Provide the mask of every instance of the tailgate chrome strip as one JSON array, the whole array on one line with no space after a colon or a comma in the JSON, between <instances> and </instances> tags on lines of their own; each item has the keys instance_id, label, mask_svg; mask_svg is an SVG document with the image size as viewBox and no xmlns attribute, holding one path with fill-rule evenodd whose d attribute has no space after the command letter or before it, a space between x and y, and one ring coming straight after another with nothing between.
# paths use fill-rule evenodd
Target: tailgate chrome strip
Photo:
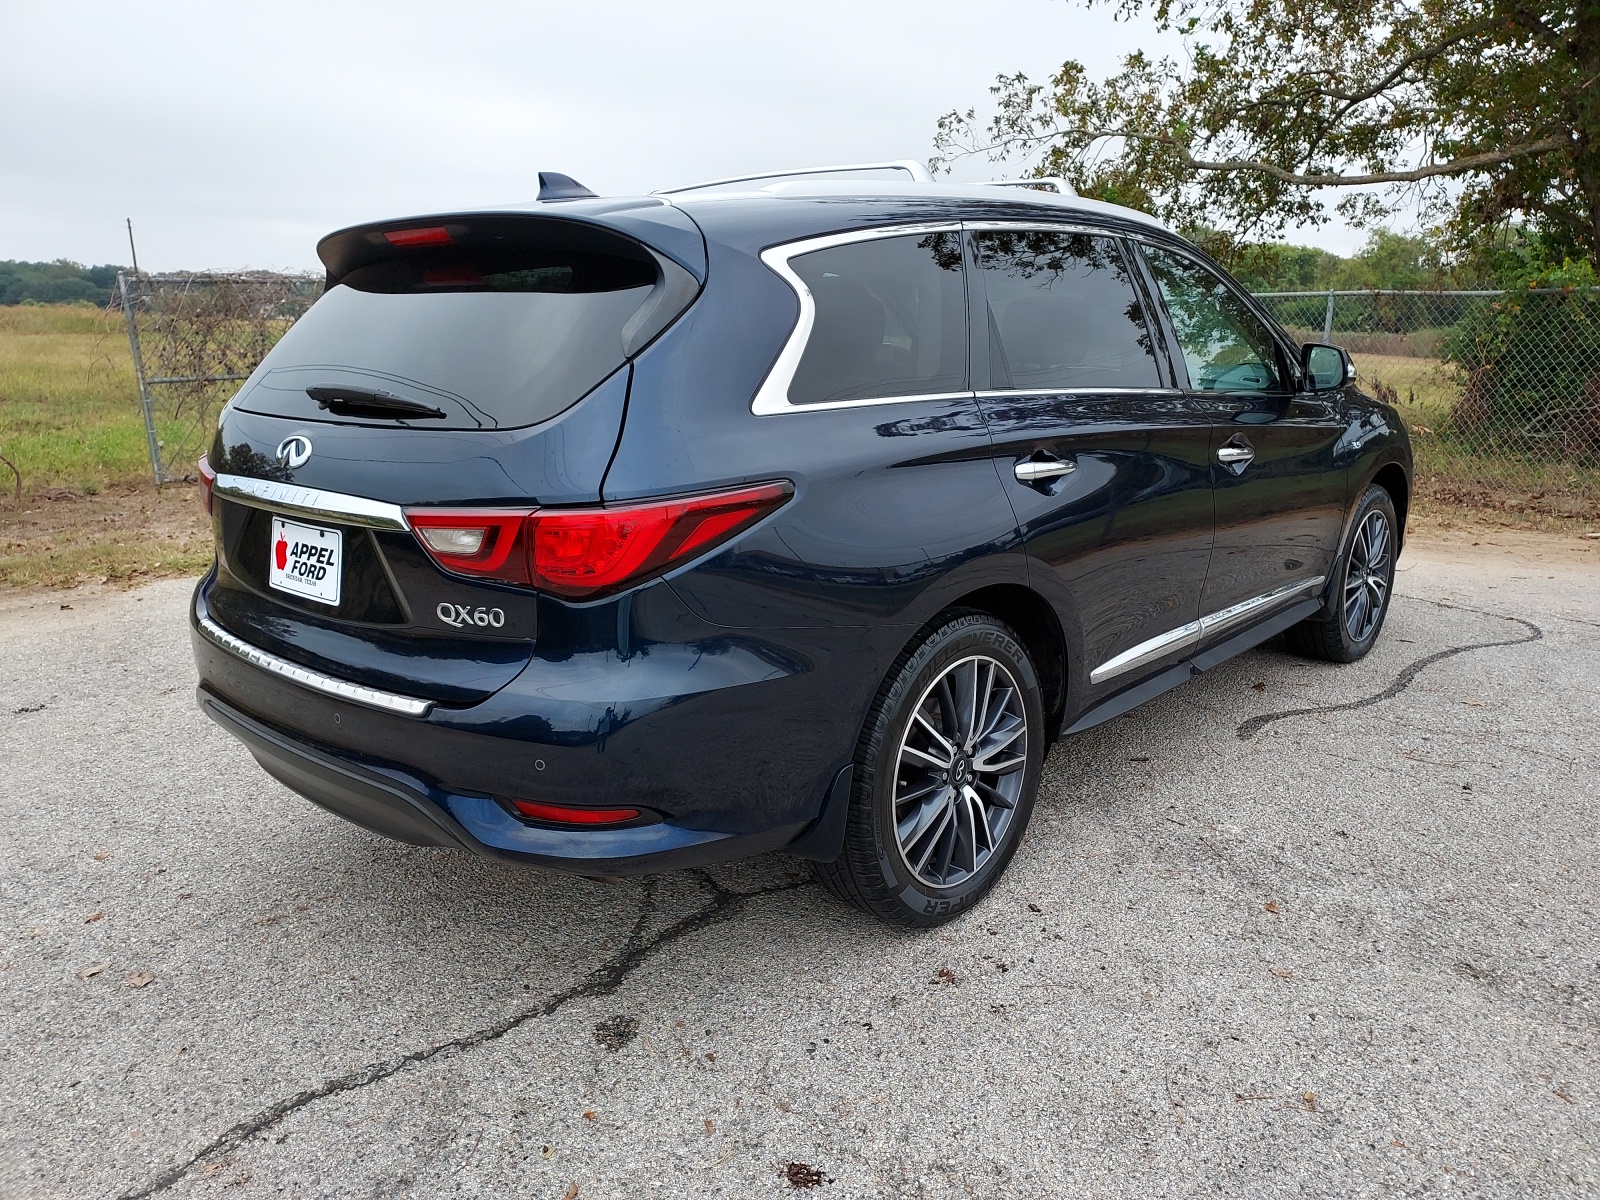
<instances>
[{"instance_id":1,"label":"tailgate chrome strip","mask_svg":"<svg viewBox=\"0 0 1600 1200\"><path fill-rule=\"evenodd\" d=\"M434 703L355 684L316 672L278 657L256 647L222 628L207 616L197 615L198 627L209 640L255 666L307 688L372 708L413 717L425 717L431 710Z\"/></svg>"},{"instance_id":2,"label":"tailgate chrome strip","mask_svg":"<svg viewBox=\"0 0 1600 1200\"><path fill-rule=\"evenodd\" d=\"M213 487L214 494L239 503L289 515L335 521L339 523L383 530L409 531L410 527L401 508L389 503L280 482L230 474L218 474Z\"/></svg>"}]
</instances>

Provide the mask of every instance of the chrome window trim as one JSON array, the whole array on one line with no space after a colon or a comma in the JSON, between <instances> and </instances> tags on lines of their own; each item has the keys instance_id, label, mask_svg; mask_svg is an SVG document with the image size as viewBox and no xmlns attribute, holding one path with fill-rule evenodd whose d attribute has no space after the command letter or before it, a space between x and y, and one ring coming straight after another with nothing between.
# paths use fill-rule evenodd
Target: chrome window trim
<instances>
[{"instance_id":1,"label":"chrome window trim","mask_svg":"<svg viewBox=\"0 0 1600 1200\"><path fill-rule=\"evenodd\" d=\"M1113 657L1091 671L1090 684L1098 684L1240 623L1268 607L1306 592L1319 589L1327 579L1325 575L1297 582L1235 604L1147 640Z\"/></svg>"},{"instance_id":2,"label":"chrome window trim","mask_svg":"<svg viewBox=\"0 0 1600 1200\"><path fill-rule=\"evenodd\" d=\"M271 654L226 631L204 614L197 617L199 630L214 644L259 668L306 688L371 708L417 718L427 716L434 705L433 701L422 700L355 684L314 671Z\"/></svg>"},{"instance_id":3,"label":"chrome window trim","mask_svg":"<svg viewBox=\"0 0 1600 1200\"><path fill-rule=\"evenodd\" d=\"M213 494L232 501L286 515L334 521L344 524L383 530L409 531L410 527L401 508L393 504L276 481L218 473L213 486Z\"/></svg>"},{"instance_id":4,"label":"chrome window trim","mask_svg":"<svg viewBox=\"0 0 1600 1200\"><path fill-rule=\"evenodd\" d=\"M750 407L753 415L766 416L923 401L966 399L1016 394L1019 389L980 392L970 391L865 398L810 404L791 403L788 392L807 345L815 318L815 299L790 264L791 259L810 252L863 241L936 232L966 232L1025 231L1078 233L1115 239L1130 235L1107 227L1077 222L1035 218L1021 218L1012 220L951 221L885 226L820 236L767 248L760 255L762 262L782 278L795 293L800 307L799 315L779 355L763 381ZM1132 394L1182 394L1182 389L1170 388L1061 389L1075 393Z\"/></svg>"},{"instance_id":5,"label":"chrome window trim","mask_svg":"<svg viewBox=\"0 0 1600 1200\"><path fill-rule=\"evenodd\" d=\"M1181 389L1163 386L1157 387L1053 387L993 389L977 391L971 394L980 399L996 399L1014 396L1041 396L1058 395L1069 396L1092 395L1159 395L1180 397L1184 394Z\"/></svg>"},{"instance_id":6,"label":"chrome window trim","mask_svg":"<svg viewBox=\"0 0 1600 1200\"><path fill-rule=\"evenodd\" d=\"M960 232L961 222L942 222L885 226L821 236L768 248L759 255L763 263L781 277L795 293L800 309L799 315L777 359L762 383L751 405L752 414L763 416L935 399L971 398L971 391L893 397L876 397L811 404L797 404L789 401L789 388L802 358L814 324L815 300L809 289L790 264L790 260L801 255L838 246L892 237L944 232Z\"/></svg>"}]
</instances>

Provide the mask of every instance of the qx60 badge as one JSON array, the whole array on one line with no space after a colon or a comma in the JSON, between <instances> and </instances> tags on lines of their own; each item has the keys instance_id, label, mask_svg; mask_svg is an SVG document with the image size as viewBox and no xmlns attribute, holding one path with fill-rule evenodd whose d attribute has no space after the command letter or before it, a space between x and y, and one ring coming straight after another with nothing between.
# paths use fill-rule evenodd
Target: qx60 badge
<instances>
[{"instance_id":1,"label":"qx60 badge","mask_svg":"<svg viewBox=\"0 0 1600 1200\"><path fill-rule=\"evenodd\" d=\"M293 435L284 439L276 448L276 457L279 464L290 469L296 469L302 466L308 461L312 451L310 439L304 435Z\"/></svg>"},{"instance_id":2,"label":"qx60 badge","mask_svg":"<svg viewBox=\"0 0 1600 1200\"><path fill-rule=\"evenodd\" d=\"M501 628L505 622L505 614L501 608L473 608L448 602L440 602L436 608L436 614L441 621L456 628L471 626Z\"/></svg>"}]
</instances>

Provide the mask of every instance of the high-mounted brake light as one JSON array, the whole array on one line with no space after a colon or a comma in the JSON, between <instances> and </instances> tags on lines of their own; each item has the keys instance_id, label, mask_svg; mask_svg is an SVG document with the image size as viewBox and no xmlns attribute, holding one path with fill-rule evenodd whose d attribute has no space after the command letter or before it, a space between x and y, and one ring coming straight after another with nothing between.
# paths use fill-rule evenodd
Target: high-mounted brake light
<instances>
[{"instance_id":1,"label":"high-mounted brake light","mask_svg":"<svg viewBox=\"0 0 1600 1200\"><path fill-rule=\"evenodd\" d=\"M596 599L634 585L719 546L784 503L794 491L788 482L776 482L699 495L613 506L536 510L410 509L406 515L426 551L442 568L459 574L528 585L570 599Z\"/></svg>"},{"instance_id":2,"label":"high-mounted brake light","mask_svg":"<svg viewBox=\"0 0 1600 1200\"><path fill-rule=\"evenodd\" d=\"M434 226L384 232L384 237L391 246L406 247L453 244L453 237L445 226Z\"/></svg>"},{"instance_id":3,"label":"high-mounted brake light","mask_svg":"<svg viewBox=\"0 0 1600 1200\"><path fill-rule=\"evenodd\" d=\"M216 478L216 473L209 464L207 456L202 455L197 464L199 480L201 488L200 497L204 511L208 516L213 513L214 499L214 486Z\"/></svg>"},{"instance_id":4,"label":"high-mounted brake light","mask_svg":"<svg viewBox=\"0 0 1600 1200\"><path fill-rule=\"evenodd\" d=\"M555 823L591 826L618 824L638 819L641 815L641 810L629 807L613 808L576 808L533 801L513 799L511 803L518 813L528 818Z\"/></svg>"}]
</instances>

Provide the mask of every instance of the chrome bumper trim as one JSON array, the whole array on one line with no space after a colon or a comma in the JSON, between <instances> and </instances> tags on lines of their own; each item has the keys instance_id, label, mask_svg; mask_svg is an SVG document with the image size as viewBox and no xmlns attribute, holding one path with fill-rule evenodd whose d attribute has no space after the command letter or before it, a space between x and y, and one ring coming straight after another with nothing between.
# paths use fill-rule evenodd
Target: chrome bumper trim
<instances>
[{"instance_id":1,"label":"chrome bumper trim","mask_svg":"<svg viewBox=\"0 0 1600 1200\"><path fill-rule=\"evenodd\" d=\"M383 530L408 531L410 527L401 508L393 504L275 481L218 473L213 488L214 494L239 503L285 514Z\"/></svg>"},{"instance_id":2,"label":"chrome bumper trim","mask_svg":"<svg viewBox=\"0 0 1600 1200\"><path fill-rule=\"evenodd\" d=\"M379 710L414 717L424 717L432 710L433 702L400 695L362 686L319 673L280 658L256 647L223 629L208 617L200 614L197 619L200 630L213 643L257 667L309 689Z\"/></svg>"},{"instance_id":3,"label":"chrome bumper trim","mask_svg":"<svg viewBox=\"0 0 1600 1200\"><path fill-rule=\"evenodd\" d=\"M1091 684L1098 684L1259 615L1264 615L1262 610L1310 591L1320 589L1327 577L1316 577L1285 586L1222 609L1134 646L1093 669L1090 674Z\"/></svg>"}]
</instances>

